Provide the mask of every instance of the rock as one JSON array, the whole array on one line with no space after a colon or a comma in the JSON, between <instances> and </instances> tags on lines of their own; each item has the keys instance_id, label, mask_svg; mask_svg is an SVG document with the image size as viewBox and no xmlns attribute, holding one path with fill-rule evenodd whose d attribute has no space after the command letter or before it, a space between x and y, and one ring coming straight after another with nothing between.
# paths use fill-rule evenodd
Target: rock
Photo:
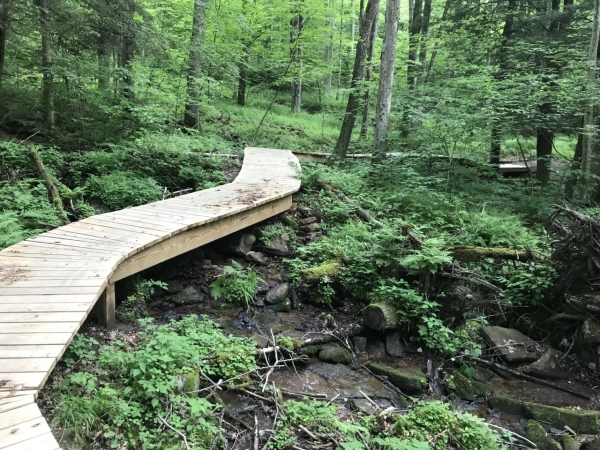
<instances>
[{"instance_id":1,"label":"rock","mask_svg":"<svg viewBox=\"0 0 600 450\"><path fill-rule=\"evenodd\" d=\"M167 293L170 294L175 294L183 290L184 288L184 283L180 280L173 280L168 282Z\"/></svg>"},{"instance_id":2,"label":"rock","mask_svg":"<svg viewBox=\"0 0 600 450\"><path fill-rule=\"evenodd\" d=\"M581 327L581 331L584 343L590 346L594 347L600 345L600 323L596 320L591 317L585 321Z\"/></svg>"},{"instance_id":3,"label":"rock","mask_svg":"<svg viewBox=\"0 0 600 450\"><path fill-rule=\"evenodd\" d=\"M366 353L367 337L356 336L352 338L354 343L355 348L355 352L358 354Z\"/></svg>"},{"instance_id":4,"label":"rock","mask_svg":"<svg viewBox=\"0 0 600 450\"><path fill-rule=\"evenodd\" d=\"M490 405L494 409L504 413L522 416L525 416L526 412L525 408L524 403L518 400L507 397L501 396L492 396L489 400Z\"/></svg>"},{"instance_id":5,"label":"rock","mask_svg":"<svg viewBox=\"0 0 600 450\"><path fill-rule=\"evenodd\" d=\"M281 303L285 301L288 295L289 291L289 283L283 283L273 288L268 291L265 297L265 303L273 305L276 304Z\"/></svg>"},{"instance_id":6,"label":"rock","mask_svg":"<svg viewBox=\"0 0 600 450\"><path fill-rule=\"evenodd\" d=\"M171 266L162 271L158 277L160 281L166 282L170 280L171 280L177 276L177 270L172 266Z\"/></svg>"},{"instance_id":7,"label":"rock","mask_svg":"<svg viewBox=\"0 0 600 450\"><path fill-rule=\"evenodd\" d=\"M544 350L544 347L517 330L495 326L485 326L480 329L482 334L491 347L497 348L496 350L506 362L510 363L527 362L532 362L538 360Z\"/></svg>"},{"instance_id":8,"label":"rock","mask_svg":"<svg viewBox=\"0 0 600 450\"><path fill-rule=\"evenodd\" d=\"M568 434L564 433L561 440L562 442L562 446L563 450L579 450L581 446L581 443L576 440Z\"/></svg>"},{"instance_id":9,"label":"rock","mask_svg":"<svg viewBox=\"0 0 600 450\"><path fill-rule=\"evenodd\" d=\"M175 376L175 380L177 384L177 388L179 392L186 394L191 397L197 397L200 384L200 377L198 371L192 371L181 375Z\"/></svg>"},{"instance_id":10,"label":"rock","mask_svg":"<svg viewBox=\"0 0 600 450\"><path fill-rule=\"evenodd\" d=\"M317 224L311 224L307 225L299 226L299 229L301 232L308 233L315 231L315 225Z\"/></svg>"},{"instance_id":11,"label":"rock","mask_svg":"<svg viewBox=\"0 0 600 450\"><path fill-rule=\"evenodd\" d=\"M400 341L400 335L399 331L395 330L391 330L386 332L386 350L387 354L393 357L404 357L404 349L402 344Z\"/></svg>"},{"instance_id":12,"label":"rock","mask_svg":"<svg viewBox=\"0 0 600 450\"><path fill-rule=\"evenodd\" d=\"M175 258L174 259L173 261L177 267L182 267L189 263L192 258L192 254L191 252L187 252ZM203 256L203 251L202 254Z\"/></svg>"},{"instance_id":13,"label":"rock","mask_svg":"<svg viewBox=\"0 0 600 450\"><path fill-rule=\"evenodd\" d=\"M160 321L167 322L171 321L176 320L182 316L179 314L174 310L168 310L160 316Z\"/></svg>"},{"instance_id":14,"label":"rock","mask_svg":"<svg viewBox=\"0 0 600 450\"><path fill-rule=\"evenodd\" d=\"M372 372L378 375L386 376L390 382L399 388L403 392L407 394L418 394L427 389L428 385L427 379L421 371L413 369L411 370L402 370L386 365L375 363L370 361L365 364Z\"/></svg>"},{"instance_id":15,"label":"rock","mask_svg":"<svg viewBox=\"0 0 600 450\"><path fill-rule=\"evenodd\" d=\"M353 399L352 401L353 405L356 409L365 413L369 415L374 415L378 413L379 412L377 408L370 402L366 399L364 398L362 399Z\"/></svg>"},{"instance_id":16,"label":"rock","mask_svg":"<svg viewBox=\"0 0 600 450\"><path fill-rule=\"evenodd\" d=\"M286 241L286 243L291 241L291 239L288 233L285 233L280 236L280 237L285 243Z\"/></svg>"},{"instance_id":17,"label":"rock","mask_svg":"<svg viewBox=\"0 0 600 450\"><path fill-rule=\"evenodd\" d=\"M479 397L481 397L485 395L487 391L487 387L485 383L479 382L474 380L470 380L458 372L454 372L451 376L444 380L444 384L448 390L455 393L459 397L465 400L474 401Z\"/></svg>"},{"instance_id":18,"label":"rock","mask_svg":"<svg viewBox=\"0 0 600 450\"><path fill-rule=\"evenodd\" d=\"M289 211L293 212L297 211L298 207L298 206L297 202L293 202L289 210Z\"/></svg>"},{"instance_id":19,"label":"rock","mask_svg":"<svg viewBox=\"0 0 600 450\"><path fill-rule=\"evenodd\" d=\"M527 425L527 437L533 442L537 445L538 450L562 450L560 444L553 439L545 430L540 423L534 420L530 420Z\"/></svg>"},{"instance_id":20,"label":"rock","mask_svg":"<svg viewBox=\"0 0 600 450\"><path fill-rule=\"evenodd\" d=\"M316 217L312 216L313 217L309 217L302 219L298 220L298 224L301 225L308 225L314 223L315 223L319 220Z\"/></svg>"},{"instance_id":21,"label":"rock","mask_svg":"<svg viewBox=\"0 0 600 450\"><path fill-rule=\"evenodd\" d=\"M229 251L239 256L244 256L251 250L252 246L256 241L256 237L254 235L247 233L242 233L234 238L231 242L229 246Z\"/></svg>"},{"instance_id":22,"label":"rock","mask_svg":"<svg viewBox=\"0 0 600 450\"><path fill-rule=\"evenodd\" d=\"M204 302L205 298L204 294L196 289L194 286L188 286L176 295L170 299L175 303L179 305L195 304Z\"/></svg>"},{"instance_id":23,"label":"rock","mask_svg":"<svg viewBox=\"0 0 600 450\"><path fill-rule=\"evenodd\" d=\"M313 373L322 377L327 381L342 380L352 380L356 378L356 374L353 370L346 366L342 364L332 364L323 362L319 362L314 364L310 364L307 368L307 370Z\"/></svg>"},{"instance_id":24,"label":"rock","mask_svg":"<svg viewBox=\"0 0 600 450\"><path fill-rule=\"evenodd\" d=\"M492 371L478 366L475 369L475 373L473 377L476 381L486 382L493 378L496 374Z\"/></svg>"},{"instance_id":25,"label":"rock","mask_svg":"<svg viewBox=\"0 0 600 450\"><path fill-rule=\"evenodd\" d=\"M600 438L596 437L585 445L584 449L587 450L600 450Z\"/></svg>"},{"instance_id":26,"label":"rock","mask_svg":"<svg viewBox=\"0 0 600 450\"><path fill-rule=\"evenodd\" d=\"M267 263L267 261L265 256L262 252L249 251L246 255L245 257L247 261L252 262L263 265Z\"/></svg>"},{"instance_id":27,"label":"rock","mask_svg":"<svg viewBox=\"0 0 600 450\"><path fill-rule=\"evenodd\" d=\"M563 353L550 347L537 361L521 369L524 373L542 378L559 379L572 379L574 375L562 370L559 365L559 359L563 357Z\"/></svg>"},{"instance_id":28,"label":"rock","mask_svg":"<svg viewBox=\"0 0 600 450\"><path fill-rule=\"evenodd\" d=\"M261 308L265 306L265 304L263 300L262 299L258 299L254 301L254 305Z\"/></svg>"},{"instance_id":29,"label":"rock","mask_svg":"<svg viewBox=\"0 0 600 450\"><path fill-rule=\"evenodd\" d=\"M276 253L287 253L289 252L289 248L285 240L284 241L281 237L277 237L272 239L270 244L265 246L266 249L274 251Z\"/></svg>"},{"instance_id":30,"label":"rock","mask_svg":"<svg viewBox=\"0 0 600 450\"><path fill-rule=\"evenodd\" d=\"M561 429L566 425L578 433L595 434L600 433L600 411L584 410L577 410L555 407L534 403L524 402L526 417L546 423Z\"/></svg>"},{"instance_id":31,"label":"rock","mask_svg":"<svg viewBox=\"0 0 600 450\"><path fill-rule=\"evenodd\" d=\"M271 306L270 308L275 311L280 312L290 312L291 310L291 300L286 298L284 301Z\"/></svg>"},{"instance_id":32,"label":"rock","mask_svg":"<svg viewBox=\"0 0 600 450\"><path fill-rule=\"evenodd\" d=\"M375 341L373 342L368 342L366 348L370 358L373 359L378 359L386 357L385 344L380 341Z\"/></svg>"},{"instance_id":33,"label":"rock","mask_svg":"<svg viewBox=\"0 0 600 450\"><path fill-rule=\"evenodd\" d=\"M352 361L352 356L348 350L336 344L327 344L322 346L318 356L322 361L327 362L339 364L350 364Z\"/></svg>"}]
</instances>

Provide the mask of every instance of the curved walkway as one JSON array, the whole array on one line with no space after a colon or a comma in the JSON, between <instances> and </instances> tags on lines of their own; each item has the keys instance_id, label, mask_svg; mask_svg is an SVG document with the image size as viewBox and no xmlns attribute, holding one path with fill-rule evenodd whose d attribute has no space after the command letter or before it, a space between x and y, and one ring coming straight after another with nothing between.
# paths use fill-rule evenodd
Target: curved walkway
<instances>
[{"instance_id":1,"label":"curved walkway","mask_svg":"<svg viewBox=\"0 0 600 450\"><path fill-rule=\"evenodd\" d=\"M233 183L159 202L96 216L50 231L0 251L0 449L19 450L48 450L60 448L35 402L38 392L94 305L98 302L100 321L109 327L114 323L114 282L118 280L290 209L293 193L298 191L301 182L295 177L300 163L290 151L252 148L246 148L242 170Z\"/></svg>"}]
</instances>

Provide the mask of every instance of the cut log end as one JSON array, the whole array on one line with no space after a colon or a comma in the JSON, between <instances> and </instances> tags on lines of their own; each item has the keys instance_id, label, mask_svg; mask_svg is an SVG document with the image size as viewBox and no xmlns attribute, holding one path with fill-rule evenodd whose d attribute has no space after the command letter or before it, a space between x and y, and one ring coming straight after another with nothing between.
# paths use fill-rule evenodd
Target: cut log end
<instances>
[{"instance_id":1,"label":"cut log end","mask_svg":"<svg viewBox=\"0 0 600 450\"><path fill-rule=\"evenodd\" d=\"M398 323L398 317L396 308L388 303L381 302L371 304L365 308L363 315L364 324L368 327L374 330L383 330L396 327Z\"/></svg>"}]
</instances>

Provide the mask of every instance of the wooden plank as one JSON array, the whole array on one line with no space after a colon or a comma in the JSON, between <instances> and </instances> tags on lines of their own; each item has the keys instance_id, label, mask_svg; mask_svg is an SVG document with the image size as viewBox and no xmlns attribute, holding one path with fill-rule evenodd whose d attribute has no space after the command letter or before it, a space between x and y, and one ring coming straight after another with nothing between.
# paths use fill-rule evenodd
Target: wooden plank
<instances>
[{"instance_id":1,"label":"wooden plank","mask_svg":"<svg viewBox=\"0 0 600 450\"><path fill-rule=\"evenodd\" d=\"M79 327L81 322L77 321L78 322L46 322L24 323L4 323L0 324L0 334L20 334L25 335L31 333L74 333ZM2 370L1 366L0 370Z\"/></svg>"},{"instance_id":2,"label":"wooden plank","mask_svg":"<svg viewBox=\"0 0 600 450\"><path fill-rule=\"evenodd\" d=\"M45 322L49 323L72 322L81 322L85 319L86 313L82 312L21 312L17 313L4 313L0 314L0 332L3 328L3 323L38 323Z\"/></svg>"},{"instance_id":3,"label":"wooden plank","mask_svg":"<svg viewBox=\"0 0 600 450\"><path fill-rule=\"evenodd\" d=\"M31 395L35 398L37 397L38 390L26 390L22 389L16 390L12 389L14 390L0 390L0 399L3 399L18 398L22 396L26 396Z\"/></svg>"},{"instance_id":4,"label":"wooden plank","mask_svg":"<svg viewBox=\"0 0 600 450\"><path fill-rule=\"evenodd\" d=\"M43 419L39 407L33 403L31 404L25 405L15 410L0 413L0 430L9 429L25 422L36 419Z\"/></svg>"},{"instance_id":5,"label":"wooden plank","mask_svg":"<svg viewBox=\"0 0 600 450\"><path fill-rule=\"evenodd\" d=\"M97 295L90 294L62 295L64 294L46 295L41 294L33 295L17 295L10 296L4 296L0 297L0 304L16 304L21 303L25 304L30 303L92 303L96 301Z\"/></svg>"},{"instance_id":6,"label":"wooden plank","mask_svg":"<svg viewBox=\"0 0 600 450\"><path fill-rule=\"evenodd\" d=\"M137 233L155 236L156 237L165 238L165 232L161 230L149 229L125 223L120 223L110 220L102 219L101 216L93 216L93 217L86 219L82 222L77 222L78 224L95 226L95 229L109 230L112 229L131 232L133 234Z\"/></svg>"},{"instance_id":7,"label":"wooden plank","mask_svg":"<svg viewBox=\"0 0 600 450\"><path fill-rule=\"evenodd\" d=\"M115 292L115 286L113 283L109 283L106 288L99 300L98 306L98 317L100 325L104 326L104 327L109 330L115 327L115 313L116 309Z\"/></svg>"},{"instance_id":8,"label":"wooden plank","mask_svg":"<svg viewBox=\"0 0 600 450\"><path fill-rule=\"evenodd\" d=\"M111 255L115 252L110 243L104 243L98 242L96 243L71 240L65 238L59 241L55 239L49 239L41 237L30 240L24 241L22 247L32 250L49 252L52 254L65 254L69 253L80 254L84 252L88 254L95 254L100 256ZM117 246L117 250L126 246L127 245L123 243Z\"/></svg>"},{"instance_id":9,"label":"wooden plank","mask_svg":"<svg viewBox=\"0 0 600 450\"><path fill-rule=\"evenodd\" d=\"M4 399L0 399L0 413L1 413L13 410L35 402L33 395L27 396L12 397ZM1 437L0 442L2 442Z\"/></svg>"},{"instance_id":10,"label":"wooden plank","mask_svg":"<svg viewBox=\"0 0 600 450\"><path fill-rule=\"evenodd\" d=\"M170 239L153 246L127 259L117 267L110 278L111 283L131 275L147 268L213 241L289 209L292 199L291 195L284 198L240 214L214 222L174 236Z\"/></svg>"},{"instance_id":11,"label":"wooden plank","mask_svg":"<svg viewBox=\"0 0 600 450\"><path fill-rule=\"evenodd\" d=\"M7 450L60 450L59 446L56 440L51 432L39 436L16 444L15 444L7 448Z\"/></svg>"},{"instance_id":12,"label":"wooden plank","mask_svg":"<svg viewBox=\"0 0 600 450\"><path fill-rule=\"evenodd\" d=\"M44 287L20 287L2 286L0 289L0 296L27 295L68 295L91 294L98 294L102 286L72 287L58 287L54 286Z\"/></svg>"},{"instance_id":13,"label":"wooden plank","mask_svg":"<svg viewBox=\"0 0 600 450\"><path fill-rule=\"evenodd\" d=\"M94 287L101 288L104 284L104 278L98 277L80 277L76 278L70 277L46 279L30 278L25 274L20 278L8 283L0 281L0 289L5 288L13 288L40 287L49 288L60 287L64 287L69 289L79 287Z\"/></svg>"},{"instance_id":14,"label":"wooden plank","mask_svg":"<svg viewBox=\"0 0 600 450\"><path fill-rule=\"evenodd\" d=\"M75 222L70 225L70 232L73 232L81 234L87 234L89 233L101 237L105 235L117 240L140 239L162 239L163 235L155 233L147 233L146 230L138 230L137 234L134 230L116 228L111 226L101 225L89 222L85 222L90 219L86 219L83 221Z\"/></svg>"},{"instance_id":15,"label":"wooden plank","mask_svg":"<svg viewBox=\"0 0 600 450\"><path fill-rule=\"evenodd\" d=\"M32 268L29 269L23 268L19 270L23 270L26 271L25 275L28 280L51 280L62 280L69 279L74 280L90 278L105 278L109 272L107 271L78 270L74 268L70 270L51 270L51 268L44 270L39 270Z\"/></svg>"},{"instance_id":16,"label":"wooden plank","mask_svg":"<svg viewBox=\"0 0 600 450\"><path fill-rule=\"evenodd\" d=\"M21 345L66 345L72 337L72 333L38 333L16 334L12 333L6 334L2 333L2 327L0 327L0 346Z\"/></svg>"},{"instance_id":17,"label":"wooden plank","mask_svg":"<svg viewBox=\"0 0 600 450\"><path fill-rule=\"evenodd\" d=\"M22 359L19 358L15 359L2 359L2 371L14 373L27 373L40 372L47 373L54 365L56 361L56 358L36 358Z\"/></svg>"},{"instance_id":18,"label":"wooden plank","mask_svg":"<svg viewBox=\"0 0 600 450\"><path fill-rule=\"evenodd\" d=\"M108 227L113 226L121 228L123 227L127 227L133 231L135 230L140 231L142 228L148 232L157 233L163 235L171 230L174 226L167 224L160 225L156 224L152 224L148 225L141 221L132 220L115 216L116 217L110 219L102 216L95 216L89 219L92 223L96 223Z\"/></svg>"},{"instance_id":19,"label":"wooden plank","mask_svg":"<svg viewBox=\"0 0 600 450\"><path fill-rule=\"evenodd\" d=\"M0 448L8 448L8 450L13 449L16 444L22 445L34 438L37 438L52 432L43 416L38 418L14 425L11 427L0 430ZM38 445L37 450L46 450L48 447L39 447Z\"/></svg>"},{"instance_id":20,"label":"wooden plank","mask_svg":"<svg viewBox=\"0 0 600 450\"><path fill-rule=\"evenodd\" d=\"M90 310L93 305L93 302L79 303L51 303L32 303L12 304L14 303L6 304L0 303L0 314L5 313L34 312L38 313L43 312L86 312Z\"/></svg>"},{"instance_id":21,"label":"wooden plank","mask_svg":"<svg viewBox=\"0 0 600 450\"><path fill-rule=\"evenodd\" d=\"M64 345L22 345L4 346L0 345L0 360L6 358L50 358L57 359L62 353L64 349Z\"/></svg>"}]
</instances>

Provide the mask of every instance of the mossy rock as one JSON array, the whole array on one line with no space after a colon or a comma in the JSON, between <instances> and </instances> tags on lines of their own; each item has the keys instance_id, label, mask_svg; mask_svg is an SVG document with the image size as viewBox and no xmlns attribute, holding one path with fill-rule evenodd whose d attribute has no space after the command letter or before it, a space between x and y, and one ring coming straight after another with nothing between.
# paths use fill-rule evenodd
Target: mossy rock
<instances>
[{"instance_id":1,"label":"mossy rock","mask_svg":"<svg viewBox=\"0 0 600 450\"><path fill-rule=\"evenodd\" d=\"M526 412L525 408L524 403L518 400L503 396L492 396L489 401L489 402L493 409L509 414L517 415L521 416L525 416Z\"/></svg>"},{"instance_id":2,"label":"mossy rock","mask_svg":"<svg viewBox=\"0 0 600 450\"><path fill-rule=\"evenodd\" d=\"M175 379L177 383L177 387L179 391L185 394L190 397L197 397L198 395L197 391L199 390L200 386L200 378L199 371L190 371L190 372L176 376Z\"/></svg>"},{"instance_id":3,"label":"mossy rock","mask_svg":"<svg viewBox=\"0 0 600 450\"><path fill-rule=\"evenodd\" d=\"M600 433L600 411L582 410L574 410L532 403L524 403L526 413L526 417L548 423L557 428L563 428L566 424L577 433L592 434L596 434Z\"/></svg>"},{"instance_id":4,"label":"mossy rock","mask_svg":"<svg viewBox=\"0 0 600 450\"><path fill-rule=\"evenodd\" d=\"M562 444L563 450L579 450L581 446L581 443L573 438L569 434L565 433L562 437Z\"/></svg>"},{"instance_id":5,"label":"mossy rock","mask_svg":"<svg viewBox=\"0 0 600 450\"><path fill-rule=\"evenodd\" d=\"M347 349L343 348L336 344L325 344L321 349L318 356L322 361L327 362L341 364L350 364L352 361L352 355Z\"/></svg>"},{"instance_id":6,"label":"mossy rock","mask_svg":"<svg viewBox=\"0 0 600 450\"><path fill-rule=\"evenodd\" d=\"M428 388L428 384L427 379L423 373L417 369L400 370L390 366L369 361L365 365L373 372L378 375L386 376L390 382L399 388L404 393L413 395L421 393Z\"/></svg>"},{"instance_id":7,"label":"mossy rock","mask_svg":"<svg viewBox=\"0 0 600 450\"><path fill-rule=\"evenodd\" d=\"M541 424L534 420L529 420L527 427L527 437L533 442L537 445L538 450L562 450L561 445L557 442L550 436L548 434Z\"/></svg>"},{"instance_id":8,"label":"mossy rock","mask_svg":"<svg viewBox=\"0 0 600 450\"><path fill-rule=\"evenodd\" d=\"M448 390L455 393L460 398L470 401L475 401L477 397L484 396L487 392L487 385L484 383L469 379L458 372L454 372L451 376L444 380L444 384Z\"/></svg>"}]
</instances>

